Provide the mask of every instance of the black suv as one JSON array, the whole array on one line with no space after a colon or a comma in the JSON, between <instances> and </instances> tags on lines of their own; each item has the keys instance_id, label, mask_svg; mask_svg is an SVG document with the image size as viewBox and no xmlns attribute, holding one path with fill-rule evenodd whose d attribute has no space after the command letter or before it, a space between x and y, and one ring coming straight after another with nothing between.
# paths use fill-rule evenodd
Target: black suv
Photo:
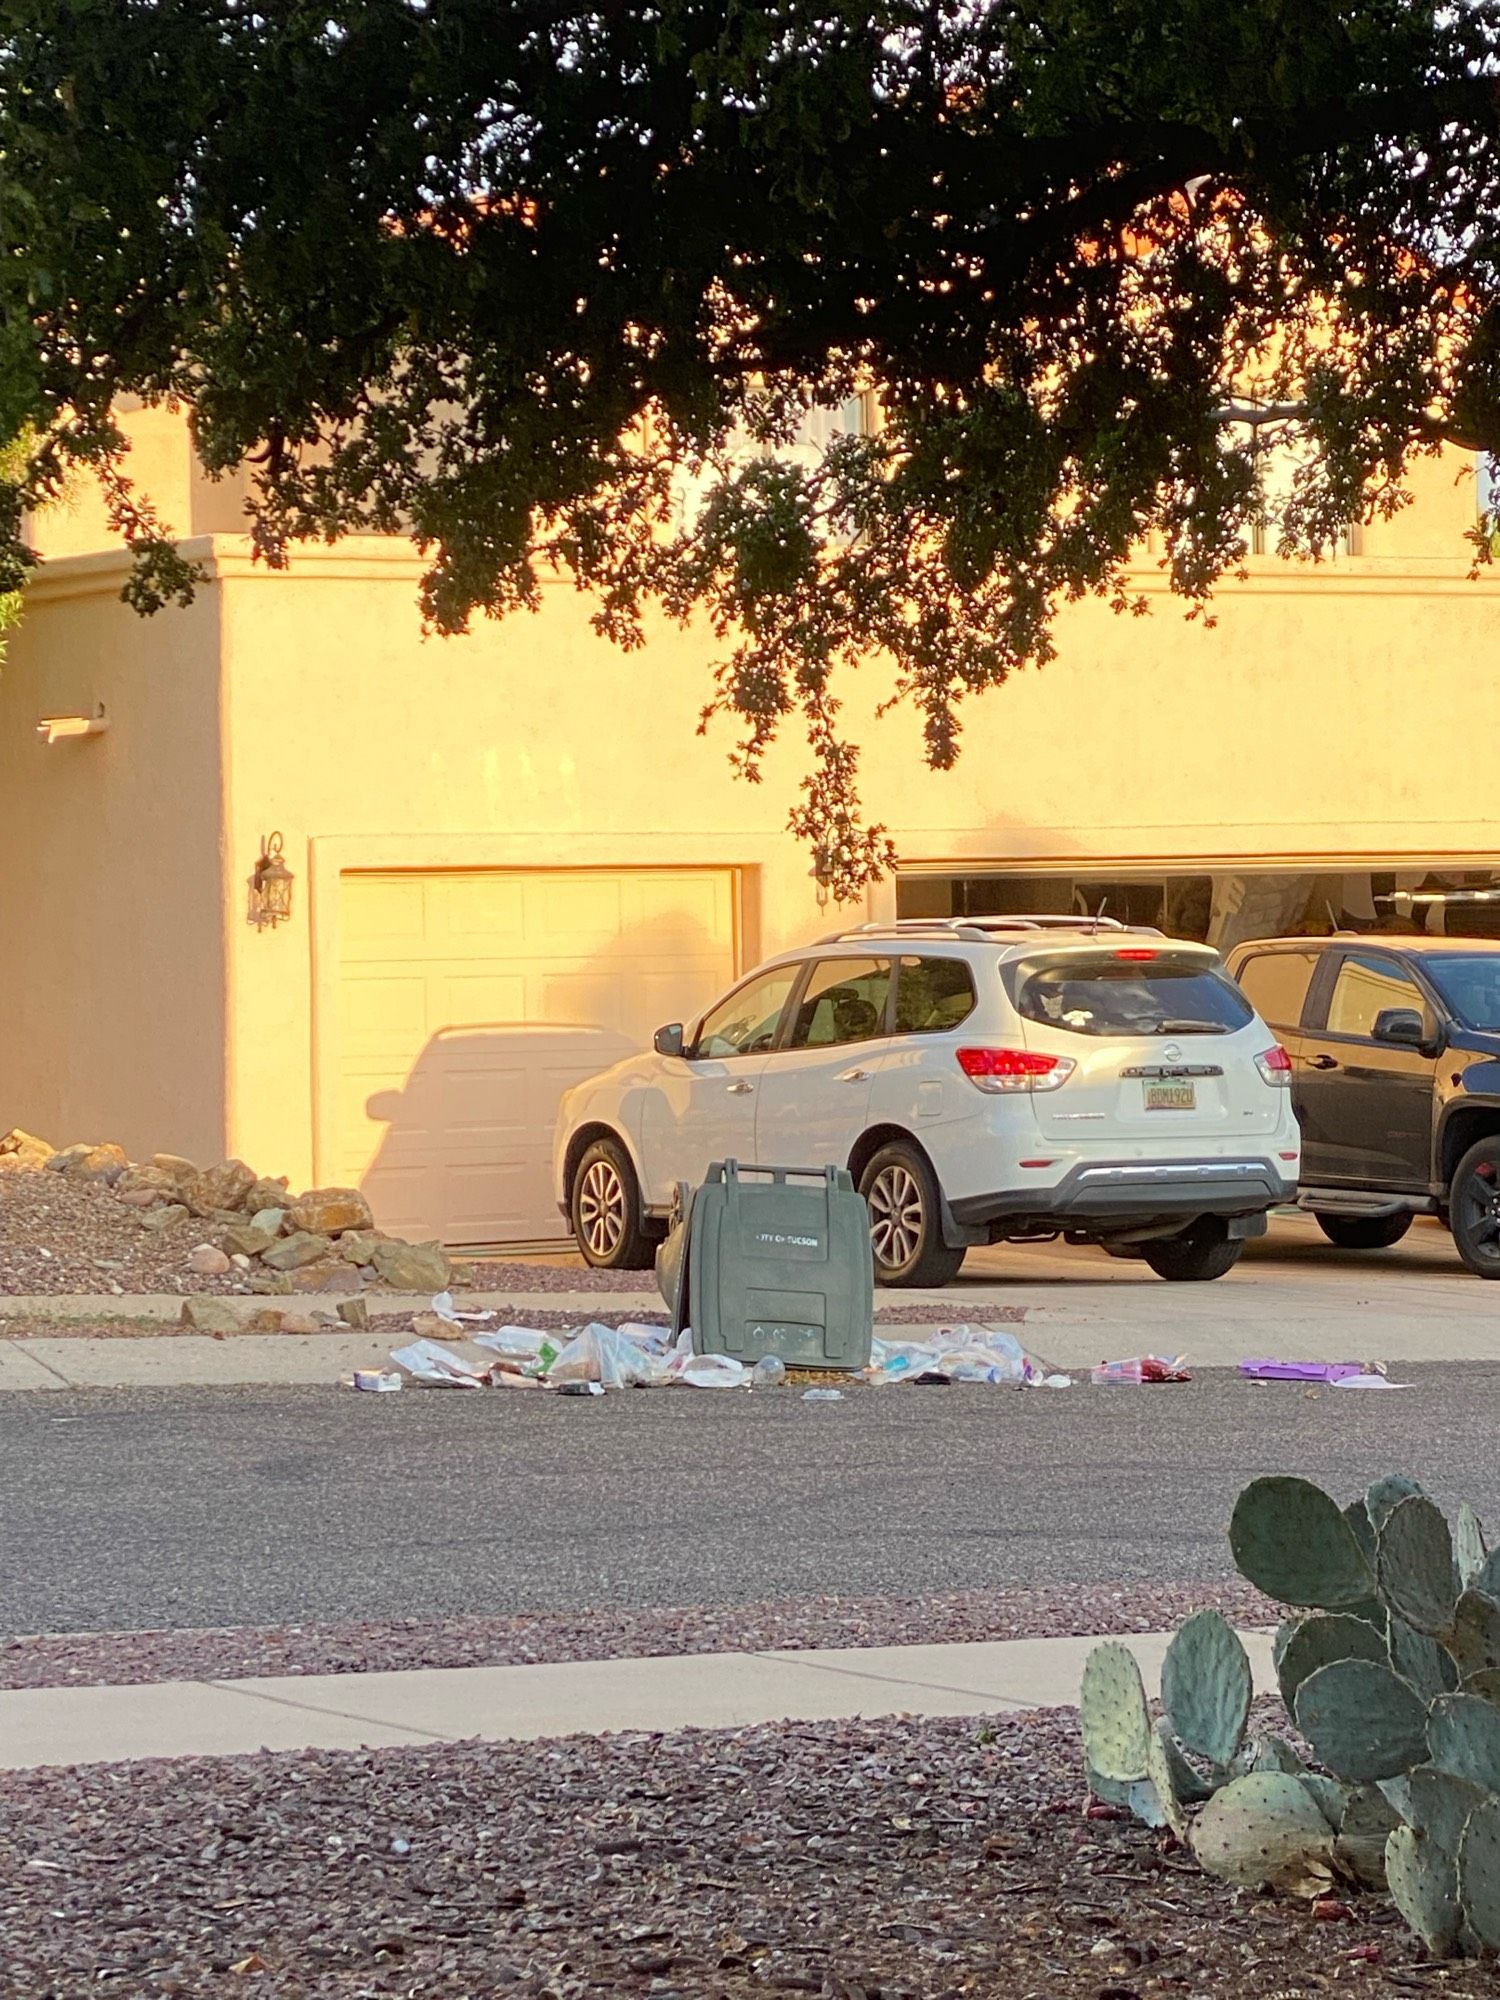
<instances>
[{"instance_id":1,"label":"black suv","mask_svg":"<svg viewBox=\"0 0 1500 2000\"><path fill-rule=\"evenodd\" d=\"M1343 935L1267 940L1238 945L1227 956L1228 969L1293 1059L1293 1100L1302 1132L1301 1205L1313 1211L1329 1240L1345 1248L1381 1248L1400 1240L1416 1213L1437 1213L1450 1228L1460 1257L1479 1277L1500 1278L1500 940Z\"/></svg>"}]
</instances>

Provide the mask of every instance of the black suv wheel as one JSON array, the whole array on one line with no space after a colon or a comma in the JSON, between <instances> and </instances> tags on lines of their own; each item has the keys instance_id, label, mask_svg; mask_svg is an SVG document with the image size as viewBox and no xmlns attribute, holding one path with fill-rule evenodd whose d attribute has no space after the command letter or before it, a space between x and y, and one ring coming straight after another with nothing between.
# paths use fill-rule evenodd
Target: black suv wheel
<instances>
[{"instance_id":1,"label":"black suv wheel","mask_svg":"<svg viewBox=\"0 0 1500 2000\"><path fill-rule=\"evenodd\" d=\"M1410 1212L1374 1217L1344 1216L1318 1212L1315 1219L1326 1238L1337 1247L1352 1250L1371 1250L1389 1247L1400 1241L1409 1231L1413 1218Z\"/></svg>"},{"instance_id":2,"label":"black suv wheel","mask_svg":"<svg viewBox=\"0 0 1500 2000\"><path fill-rule=\"evenodd\" d=\"M575 1240L586 1262L594 1268L641 1270L652 1268L655 1246L645 1227L638 1182L624 1147L610 1137L591 1143L579 1163L571 1191L571 1218Z\"/></svg>"},{"instance_id":3,"label":"black suv wheel","mask_svg":"<svg viewBox=\"0 0 1500 2000\"><path fill-rule=\"evenodd\" d=\"M1202 1218L1188 1230L1173 1238L1147 1242L1141 1245L1141 1257L1160 1278L1176 1282L1200 1282L1214 1280L1226 1274L1239 1260L1243 1246L1241 1239L1230 1238L1224 1223L1212 1218Z\"/></svg>"},{"instance_id":4,"label":"black suv wheel","mask_svg":"<svg viewBox=\"0 0 1500 2000\"><path fill-rule=\"evenodd\" d=\"M1487 1279L1500 1278L1500 1136L1481 1139L1464 1154L1455 1170L1449 1192L1449 1221L1455 1244L1464 1263L1474 1274Z\"/></svg>"},{"instance_id":5,"label":"black suv wheel","mask_svg":"<svg viewBox=\"0 0 1500 2000\"><path fill-rule=\"evenodd\" d=\"M889 1287L940 1287L954 1279L963 1261L964 1250L950 1248L942 1241L939 1187L927 1157L916 1147L895 1141L874 1154L860 1178L860 1189L869 1207L876 1282Z\"/></svg>"}]
</instances>

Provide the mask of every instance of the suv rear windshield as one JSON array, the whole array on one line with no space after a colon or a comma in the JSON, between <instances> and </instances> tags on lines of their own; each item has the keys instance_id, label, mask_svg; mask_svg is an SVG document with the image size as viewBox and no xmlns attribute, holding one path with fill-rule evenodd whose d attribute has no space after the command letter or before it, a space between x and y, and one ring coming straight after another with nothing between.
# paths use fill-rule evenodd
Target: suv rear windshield
<instances>
[{"instance_id":1,"label":"suv rear windshield","mask_svg":"<svg viewBox=\"0 0 1500 2000\"><path fill-rule=\"evenodd\" d=\"M1107 957L1074 957L1021 965L1014 997L1018 1011L1027 1019L1086 1035L1115 1036L1229 1034L1249 1024L1254 1012L1242 993L1225 975L1196 956L1175 959L1165 954L1145 963Z\"/></svg>"},{"instance_id":2,"label":"suv rear windshield","mask_svg":"<svg viewBox=\"0 0 1500 2000\"><path fill-rule=\"evenodd\" d=\"M1444 953L1424 957L1420 963L1453 1013L1465 1026L1479 1031L1500 1032L1500 954Z\"/></svg>"}]
</instances>

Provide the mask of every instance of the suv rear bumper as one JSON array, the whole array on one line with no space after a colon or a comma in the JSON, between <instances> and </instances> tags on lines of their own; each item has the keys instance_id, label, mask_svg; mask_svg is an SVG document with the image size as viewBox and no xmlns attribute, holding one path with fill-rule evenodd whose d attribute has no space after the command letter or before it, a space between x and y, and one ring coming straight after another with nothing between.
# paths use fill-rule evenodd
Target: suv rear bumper
<instances>
[{"instance_id":1,"label":"suv rear bumper","mask_svg":"<svg viewBox=\"0 0 1500 2000\"><path fill-rule=\"evenodd\" d=\"M949 1199L950 1213L961 1228L981 1227L1009 1218L1027 1222L1055 1220L1059 1226L1131 1227L1159 1219L1187 1222L1200 1215L1230 1216L1260 1214L1273 1207L1296 1201L1297 1183L1284 1179L1273 1162L1264 1158L1174 1161L1165 1163L1135 1161L1078 1163L1054 1186Z\"/></svg>"}]
</instances>

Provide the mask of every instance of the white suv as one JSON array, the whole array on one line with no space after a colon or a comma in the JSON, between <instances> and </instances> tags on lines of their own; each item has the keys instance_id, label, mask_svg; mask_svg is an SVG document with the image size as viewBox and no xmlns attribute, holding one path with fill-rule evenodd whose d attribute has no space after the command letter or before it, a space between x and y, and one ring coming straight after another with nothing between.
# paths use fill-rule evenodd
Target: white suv
<instances>
[{"instance_id":1,"label":"white suv","mask_svg":"<svg viewBox=\"0 0 1500 2000\"><path fill-rule=\"evenodd\" d=\"M653 1052L623 1061L563 1097L555 1146L556 1194L586 1261L601 1268L648 1268L678 1183L701 1184L710 1161L726 1158L783 1166L848 1165L869 1205L877 1279L890 1286L938 1286L954 1277L970 1245L1060 1235L1141 1259L1169 1280L1215 1279L1234 1265L1245 1238L1264 1232L1266 1210L1295 1198L1299 1150L1287 1058L1209 947L1104 920L1029 917L907 921L851 929L762 965L686 1031L679 1023L658 1030Z\"/></svg>"}]
</instances>

